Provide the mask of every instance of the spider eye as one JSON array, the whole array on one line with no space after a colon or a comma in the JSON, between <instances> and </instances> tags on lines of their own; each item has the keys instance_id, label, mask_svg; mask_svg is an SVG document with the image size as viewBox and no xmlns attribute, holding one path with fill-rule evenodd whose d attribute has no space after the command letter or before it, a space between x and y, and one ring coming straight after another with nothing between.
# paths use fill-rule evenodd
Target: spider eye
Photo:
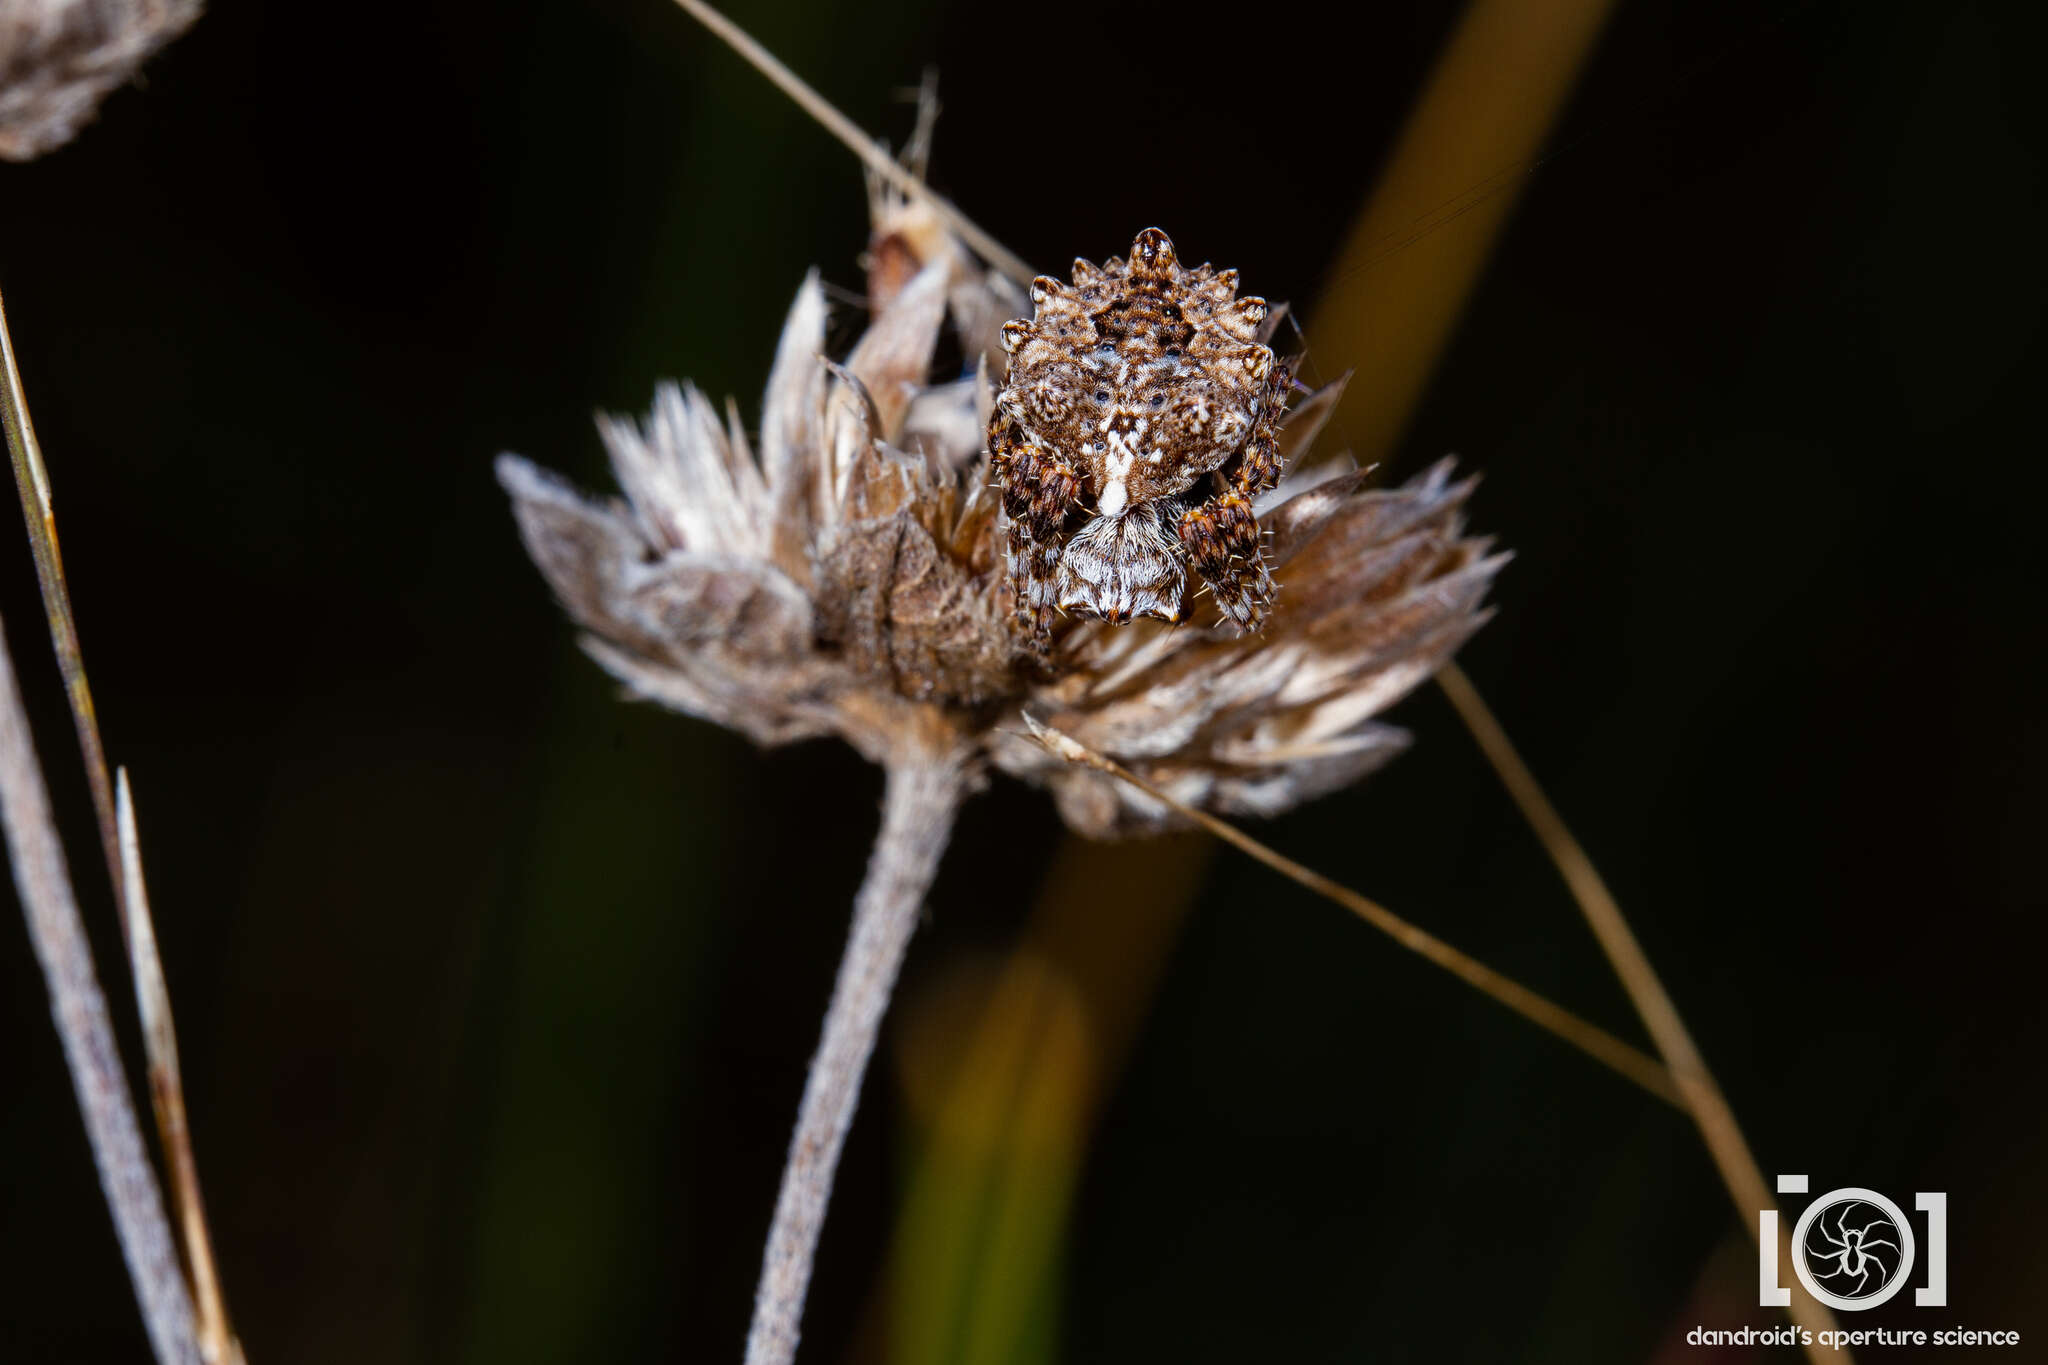
<instances>
[{"instance_id":1,"label":"spider eye","mask_svg":"<svg viewBox=\"0 0 2048 1365\"><path fill-rule=\"evenodd\" d=\"M1110 397L1109 392L1106 390L1097 389L1092 397L1097 404L1107 404Z\"/></svg>"},{"instance_id":2,"label":"spider eye","mask_svg":"<svg viewBox=\"0 0 2048 1365\"><path fill-rule=\"evenodd\" d=\"M1157 410L1163 407L1165 403L1165 399L1163 395L1159 394L1153 394L1149 404L1152 409Z\"/></svg>"}]
</instances>

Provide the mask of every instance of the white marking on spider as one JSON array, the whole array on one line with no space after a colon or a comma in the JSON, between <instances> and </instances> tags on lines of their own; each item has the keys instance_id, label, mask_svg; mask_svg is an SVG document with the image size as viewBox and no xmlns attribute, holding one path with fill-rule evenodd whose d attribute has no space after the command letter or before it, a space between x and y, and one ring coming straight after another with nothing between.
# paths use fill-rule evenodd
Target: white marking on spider
<instances>
[{"instance_id":1,"label":"white marking on spider","mask_svg":"<svg viewBox=\"0 0 2048 1365\"><path fill-rule=\"evenodd\" d=\"M1125 482L1136 458L1136 453L1118 433L1110 436L1111 447L1106 456L1106 482L1098 501L1101 515L1113 517L1121 515L1128 505L1128 494Z\"/></svg>"}]
</instances>

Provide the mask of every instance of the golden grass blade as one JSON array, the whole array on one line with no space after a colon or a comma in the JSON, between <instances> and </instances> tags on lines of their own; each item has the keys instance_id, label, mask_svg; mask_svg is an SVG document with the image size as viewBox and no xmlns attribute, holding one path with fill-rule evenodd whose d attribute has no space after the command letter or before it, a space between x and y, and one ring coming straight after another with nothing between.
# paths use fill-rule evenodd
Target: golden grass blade
<instances>
[{"instance_id":1,"label":"golden grass blade","mask_svg":"<svg viewBox=\"0 0 2048 1365\"><path fill-rule=\"evenodd\" d=\"M1605 22L1614 0L1565 0L1534 6L1522 0L1474 0L1461 19L1409 117L1376 187L1332 269L1307 331L1308 352L1320 368L1358 372L1334 425L1363 466L1389 458L1519 195L1521 171L1537 156ZM1370 268L1396 251L1401 256L1398 269Z\"/></svg>"},{"instance_id":2,"label":"golden grass blade","mask_svg":"<svg viewBox=\"0 0 2048 1365\"><path fill-rule=\"evenodd\" d=\"M1468 677L1452 662L1436 678L1527 822L1555 864L1663 1058L1752 1238L1757 1235L1759 1213L1777 1206L1732 1111L1672 1001L1604 881ZM1795 1289L1788 1313L1817 1339L1836 1325L1828 1308ZM1807 1348L1816 1359L1847 1360L1846 1350L1815 1347ZM1786 1221L1780 1218L1780 1265L1791 1263Z\"/></svg>"},{"instance_id":3,"label":"golden grass blade","mask_svg":"<svg viewBox=\"0 0 2048 1365\"><path fill-rule=\"evenodd\" d=\"M56 533L49 480L30 417L5 312L4 300L0 300L0 364L4 364L4 389L0 389L0 425L4 428L55 652L66 689L99 828L103 854L123 918L126 912L121 890L121 864L114 797L96 714L85 670Z\"/></svg>"},{"instance_id":4,"label":"golden grass blade","mask_svg":"<svg viewBox=\"0 0 2048 1365\"><path fill-rule=\"evenodd\" d=\"M1034 737L1061 758L1111 774L1202 826L1208 832L1306 888L1346 908L1405 947L1455 975L1484 994L1569 1043L1674 1107L1685 1107L1672 1075L1654 1059L1398 916L1376 902L1288 858L1225 821L1180 802L1127 769L1059 731L1025 716Z\"/></svg>"},{"instance_id":5,"label":"golden grass blade","mask_svg":"<svg viewBox=\"0 0 2048 1365\"><path fill-rule=\"evenodd\" d=\"M190 1141L174 1025L168 991L160 963L141 862L132 795L125 767L116 773L117 820L127 912L128 944L149 1071L150 1089L169 1170L171 1190L191 1281L200 1350L209 1365L240 1365L242 1354L229 1326L200 1192L197 1168Z\"/></svg>"},{"instance_id":6,"label":"golden grass blade","mask_svg":"<svg viewBox=\"0 0 2048 1365\"><path fill-rule=\"evenodd\" d=\"M892 1365L1048 1365L1058 1357L1054 1334L1046 1330L1047 1304L1058 1300L1063 1236L1081 1169L1101 1043L1081 985L1057 958L1027 950L1011 953L1000 967L971 959L953 961L906 1005L896 1029L904 1119L910 1153L889 1266L888 1362Z\"/></svg>"},{"instance_id":7,"label":"golden grass blade","mask_svg":"<svg viewBox=\"0 0 2048 1365\"><path fill-rule=\"evenodd\" d=\"M895 158L730 19L701 0L675 0L678 5L736 51L857 156L868 169L902 193L929 204L951 230L984 259L1020 283L1028 285L1036 272Z\"/></svg>"}]
</instances>

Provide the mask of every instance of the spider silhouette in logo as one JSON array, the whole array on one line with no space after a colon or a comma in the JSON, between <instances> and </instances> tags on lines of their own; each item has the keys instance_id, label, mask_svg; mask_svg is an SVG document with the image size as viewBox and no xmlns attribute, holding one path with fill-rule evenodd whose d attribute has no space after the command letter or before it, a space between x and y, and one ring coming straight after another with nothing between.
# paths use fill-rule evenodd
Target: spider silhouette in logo
<instances>
[{"instance_id":1,"label":"spider silhouette in logo","mask_svg":"<svg viewBox=\"0 0 2048 1365\"><path fill-rule=\"evenodd\" d=\"M1861 1200L1849 1199L1835 1206L1836 1222L1830 1229L1825 1212L1815 1218L1802 1250L1816 1281L1854 1280L1848 1289L1829 1288L1844 1298L1862 1298L1882 1291L1899 1271L1904 1253L1895 1238L1897 1230L1890 1216ZM1870 1211L1872 1218L1858 1226L1848 1224L1850 1212L1859 1208ZM1821 1265L1832 1262L1834 1268L1822 1271ZM1870 1283L1873 1272L1878 1276L1874 1284Z\"/></svg>"}]
</instances>

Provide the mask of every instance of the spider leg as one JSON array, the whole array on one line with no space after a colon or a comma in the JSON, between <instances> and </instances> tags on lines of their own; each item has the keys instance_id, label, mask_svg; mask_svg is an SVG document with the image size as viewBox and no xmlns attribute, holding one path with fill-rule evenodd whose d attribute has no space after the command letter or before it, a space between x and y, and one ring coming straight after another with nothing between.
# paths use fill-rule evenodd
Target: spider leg
<instances>
[{"instance_id":1,"label":"spider leg","mask_svg":"<svg viewBox=\"0 0 2048 1365\"><path fill-rule=\"evenodd\" d=\"M1001 486L1003 505L1011 527L1009 564L1016 615L1030 633L1032 646L1042 653L1050 646L1052 621L1055 609L1054 579L1062 548L1061 532L1081 493L1081 479L1069 463L1027 439L999 411L989 430L991 464Z\"/></svg>"},{"instance_id":2,"label":"spider leg","mask_svg":"<svg viewBox=\"0 0 2048 1365\"><path fill-rule=\"evenodd\" d=\"M1272 584L1263 556L1256 518L1248 497L1233 489L1183 511L1176 527L1191 566L1213 594L1224 615L1247 634L1262 627L1272 598Z\"/></svg>"},{"instance_id":3,"label":"spider leg","mask_svg":"<svg viewBox=\"0 0 2048 1365\"><path fill-rule=\"evenodd\" d=\"M1269 376L1259 409L1241 459L1234 467L1231 478L1233 489L1248 499L1254 499L1277 484L1282 473L1279 450L1280 424L1293 380L1292 361L1277 361Z\"/></svg>"},{"instance_id":4,"label":"spider leg","mask_svg":"<svg viewBox=\"0 0 2048 1365\"><path fill-rule=\"evenodd\" d=\"M1265 537L1257 523L1253 500L1276 485L1280 477L1279 425L1293 380L1291 363L1280 360L1270 370L1254 424L1241 455L1227 468L1221 491L1183 512L1177 527L1191 566L1213 593L1226 617L1244 633L1258 632L1267 618L1275 590L1265 556Z\"/></svg>"},{"instance_id":5,"label":"spider leg","mask_svg":"<svg viewBox=\"0 0 2048 1365\"><path fill-rule=\"evenodd\" d=\"M1849 1245L1844 1237L1839 1236L1828 1228L1823 1215L1816 1220L1816 1226L1829 1243L1846 1251Z\"/></svg>"}]
</instances>

